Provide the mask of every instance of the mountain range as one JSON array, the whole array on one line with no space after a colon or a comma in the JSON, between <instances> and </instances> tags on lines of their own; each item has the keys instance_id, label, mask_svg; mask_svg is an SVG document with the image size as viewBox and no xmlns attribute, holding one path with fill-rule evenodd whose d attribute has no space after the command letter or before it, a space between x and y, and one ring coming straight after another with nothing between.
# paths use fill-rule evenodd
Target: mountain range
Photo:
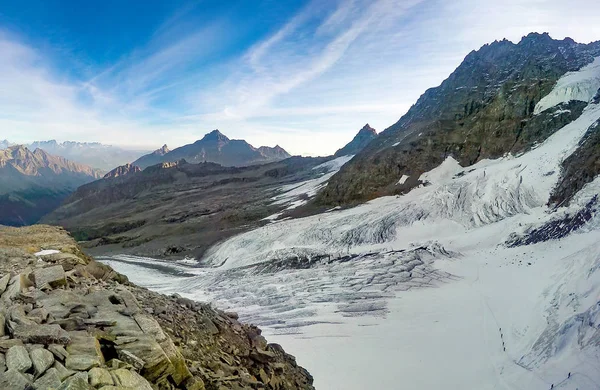
<instances>
[{"instance_id":1,"label":"mountain range","mask_svg":"<svg viewBox=\"0 0 600 390\"><path fill-rule=\"evenodd\" d=\"M359 152L367 146L373 139L377 137L377 131L368 124L366 124L356 135L351 141L342 148L338 149L333 156L337 157L347 155L353 155Z\"/></svg>"},{"instance_id":2,"label":"mountain range","mask_svg":"<svg viewBox=\"0 0 600 390\"><path fill-rule=\"evenodd\" d=\"M143 156L132 163L143 169L149 166L165 162L175 162L183 159L190 163L212 162L225 166L234 166L238 167L261 164L278 161L292 156L279 146L271 147L264 146L256 148L243 140L230 139L218 130L215 130L205 135L202 139L192 144L185 145L170 151L166 145L150 154Z\"/></svg>"},{"instance_id":3,"label":"mountain range","mask_svg":"<svg viewBox=\"0 0 600 390\"><path fill-rule=\"evenodd\" d=\"M94 143L67 141L60 143L55 140L47 141L36 141L30 144L23 145L30 150L41 149L51 155L62 157L70 161L85 165L107 172L118 166L128 163L143 155L146 151L127 150L116 146ZM0 142L0 149L5 149L15 144L5 140Z\"/></svg>"},{"instance_id":4,"label":"mountain range","mask_svg":"<svg viewBox=\"0 0 600 390\"><path fill-rule=\"evenodd\" d=\"M81 185L95 180L101 177L100 171L87 166L69 161L59 156L53 156L41 149L35 149L33 152L26 147L19 145L0 150L0 225L26 225L34 223L42 216L55 208L73 191Z\"/></svg>"}]
</instances>

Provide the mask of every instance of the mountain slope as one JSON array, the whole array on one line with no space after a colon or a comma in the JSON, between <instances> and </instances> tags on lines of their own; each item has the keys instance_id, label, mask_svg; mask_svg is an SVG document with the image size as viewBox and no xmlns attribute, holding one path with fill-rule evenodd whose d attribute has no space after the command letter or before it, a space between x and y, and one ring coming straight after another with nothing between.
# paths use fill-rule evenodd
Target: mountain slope
<instances>
[{"instance_id":1,"label":"mountain slope","mask_svg":"<svg viewBox=\"0 0 600 390\"><path fill-rule=\"evenodd\" d=\"M13 146L14 145L7 140L0 140L0 150L5 149L11 146Z\"/></svg>"},{"instance_id":2,"label":"mountain slope","mask_svg":"<svg viewBox=\"0 0 600 390\"><path fill-rule=\"evenodd\" d=\"M143 169L149 166L155 165L163 162L163 157L169 153L170 151L166 144L149 154L143 156L133 162L132 165L140 167Z\"/></svg>"},{"instance_id":3,"label":"mountain slope","mask_svg":"<svg viewBox=\"0 0 600 390\"><path fill-rule=\"evenodd\" d=\"M183 159L190 163L212 162L225 166L246 166L267 163L282 160L291 156L279 146L272 148L267 147L255 148L243 140L232 140L227 137L218 130L215 130L205 135L201 140L194 143L183 146L170 151L164 147L148 155L142 157L133 163L143 169L151 165L166 162L175 162Z\"/></svg>"},{"instance_id":4,"label":"mountain slope","mask_svg":"<svg viewBox=\"0 0 600 390\"><path fill-rule=\"evenodd\" d=\"M80 187L57 209L42 219L46 223L55 224L65 227L80 241L89 241L86 245L94 253L130 253L161 257L201 256L208 247L223 239L255 226L269 223L275 213L293 209L295 203L306 201L309 195L294 192L289 189L298 187L298 182L309 179L314 180L312 189L320 184L319 179L325 178L335 167L328 169L323 166L327 158L313 158L294 157L274 163L245 167L226 167L213 163L191 164L182 159L175 163L164 163L151 166L140 172L136 172L136 166L123 167L124 176L120 170L100 180Z\"/></svg>"},{"instance_id":5,"label":"mountain slope","mask_svg":"<svg viewBox=\"0 0 600 390\"><path fill-rule=\"evenodd\" d=\"M68 160L93 167L101 170L105 172L109 171L116 167L129 163L137 158L145 152L139 151L135 151L123 149L115 146L98 143L75 142L69 141L59 143L54 140L48 141L37 141L27 146L30 150L41 149L50 154L63 157Z\"/></svg>"},{"instance_id":6,"label":"mountain slope","mask_svg":"<svg viewBox=\"0 0 600 390\"><path fill-rule=\"evenodd\" d=\"M559 129L579 116L588 101L566 100L554 110L536 110L537 104L552 91L559 78L570 71L576 71L589 64L600 54L600 42L585 45L579 44L570 39L558 41L545 34L532 33L516 44L505 40L487 45L469 54L458 68L440 86L427 90L398 122L385 130L336 175L330 180L329 184L319 196L318 201L324 204L351 204L364 201L381 195L403 193L418 185L420 175L440 164L447 156L452 156L465 167L487 158L498 158L507 153L519 153L542 141ZM587 97L590 91L579 91Z\"/></svg>"},{"instance_id":7,"label":"mountain slope","mask_svg":"<svg viewBox=\"0 0 600 390\"><path fill-rule=\"evenodd\" d=\"M101 177L100 172L84 165L74 163L58 156L53 156L38 148L32 152L24 146L13 146L0 151L0 224L9 225L26 225L34 223L42 216L59 206L62 201L73 191L82 184L88 183Z\"/></svg>"},{"instance_id":8,"label":"mountain slope","mask_svg":"<svg viewBox=\"0 0 600 390\"><path fill-rule=\"evenodd\" d=\"M377 137L377 131L371 127L367 123L357 134L352 141L347 144L342 148L336 151L334 155L336 157L348 155L355 155L367 146L373 139Z\"/></svg>"}]
</instances>

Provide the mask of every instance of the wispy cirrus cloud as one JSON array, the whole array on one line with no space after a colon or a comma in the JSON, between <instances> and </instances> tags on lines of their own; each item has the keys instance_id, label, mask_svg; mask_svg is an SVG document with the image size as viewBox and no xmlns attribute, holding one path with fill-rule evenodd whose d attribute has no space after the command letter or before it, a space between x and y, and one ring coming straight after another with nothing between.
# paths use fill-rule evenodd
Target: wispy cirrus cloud
<instances>
[{"instance_id":1,"label":"wispy cirrus cloud","mask_svg":"<svg viewBox=\"0 0 600 390\"><path fill-rule=\"evenodd\" d=\"M468 52L490 41L506 37L514 41L531 31L548 31L557 39L568 35L583 43L600 38L600 26L595 20L600 4L586 0L575 0L569 4L558 0L509 0L499 3L470 0L355 0L322 2L314 0L306 3L285 20L272 21L272 28L253 39L246 38L251 20L231 16L230 10L200 22L194 19L195 5L186 6L165 19L145 41L113 62L94 69L89 77L75 77L52 66L47 49L42 53L34 46L9 33L0 33L0 82L4 89L0 97L0 137L20 141L44 138L87 140L153 147L166 143L174 146L193 141L217 127L231 137L244 138L255 144L280 144L294 153L327 154L342 146L366 122L381 130L395 122L426 89L440 83L461 61Z\"/></svg>"}]
</instances>

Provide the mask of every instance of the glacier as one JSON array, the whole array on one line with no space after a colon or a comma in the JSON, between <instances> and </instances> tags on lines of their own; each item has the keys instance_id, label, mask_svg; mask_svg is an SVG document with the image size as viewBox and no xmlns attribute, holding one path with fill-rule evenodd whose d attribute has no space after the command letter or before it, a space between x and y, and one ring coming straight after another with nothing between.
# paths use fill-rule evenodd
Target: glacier
<instances>
[{"instance_id":1,"label":"glacier","mask_svg":"<svg viewBox=\"0 0 600 390\"><path fill-rule=\"evenodd\" d=\"M592 205L600 189L600 178L586 185L568 206L552 209L546 204L560 177L561 163L576 150L586 131L600 120L600 104L590 103L581 116L521 156L508 155L464 168L450 156L438 167L419 178L425 184L401 196L382 197L350 209L333 209L325 213L298 219L277 221L228 239L213 247L196 264L167 262L130 256L99 257L140 285L168 294L177 293L192 299L209 301L221 309L238 311L241 319L261 326L269 340L283 345L314 375L316 389L361 389L375 385L379 389L551 389L600 389L600 219L594 211L582 227L559 239L549 239L528 245L508 245L510 237L530 234L532 230ZM571 88L582 80L593 88L600 61L562 78L539 110L554 107L560 99L586 99L585 87ZM273 201L286 201L291 205L305 193L311 197L317 187L327 184L325 180L284 189ZM338 169L345 160L338 160L330 171Z\"/></svg>"}]
</instances>

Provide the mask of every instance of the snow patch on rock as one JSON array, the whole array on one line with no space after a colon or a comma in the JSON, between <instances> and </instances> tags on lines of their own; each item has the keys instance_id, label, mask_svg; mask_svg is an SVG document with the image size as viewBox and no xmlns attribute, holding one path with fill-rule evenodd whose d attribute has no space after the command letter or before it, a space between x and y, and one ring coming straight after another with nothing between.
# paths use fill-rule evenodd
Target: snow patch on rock
<instances>
[{"instance_id":1,"label":"snow patch on rock","mask_svg":"<svg viewBox=\"0 0 600 390\"><path fill-rule=\"evenodd\" d=\"M589 102L593 99L600 87L600 57L597 57L592 63L575 72L569 72L558 80L556 85L550 93L539 101L534 110L534 114L538 114L561 103L567 103L572 100L576 100L580 101Z\"/></svg>"}]
</instances>

